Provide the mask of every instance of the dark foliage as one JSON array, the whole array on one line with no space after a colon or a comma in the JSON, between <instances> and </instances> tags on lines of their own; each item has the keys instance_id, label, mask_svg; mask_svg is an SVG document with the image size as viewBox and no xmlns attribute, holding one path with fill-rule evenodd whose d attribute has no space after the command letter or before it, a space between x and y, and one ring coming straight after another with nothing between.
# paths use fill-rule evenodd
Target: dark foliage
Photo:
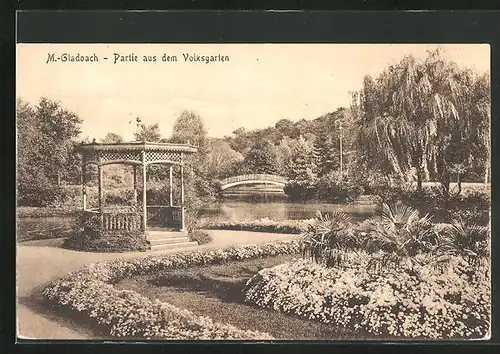
<instances>
[{"instance_id":1,"label":"dark foliage","mask_svg":"<svg viewBox=\"0 0 500 354\"><path fill-rule=\"evenodd\" d=\"M145 251L149 248L149 244L142 233L123 232L114 234L106 234L99 237L95 237L81 231L77 231L65 240L63 247L70 249L81 251L102 252L115 252L138 251Z\"/></svg>"},{"instance_id":2,"label":"dark foliage","mask_svg":"<svg viewBox=\"0 0 500 354\"><path fill-rule=\"evenodd\" d=\"M351 202L357 199L364 191L363 187L351 180L341 178L340 174L336 173L329 173L320 178L316 187L317 192L316 193L317 197L322 200L333 203L340 203Z\"/></svg>"},{"instance_id":3,"label":"dark foliage","mask_svg":"<svg viewBox=\"0 0 500 354\"><path fill-rule=\"evenodd\" d=\"M298 201L311 199L316 196L316 191L314 186L300 184L294 181L293 181L286 184L284 188L285 193L291 201Z\"/></svg>"},{"instance_id":4,"label":"dark foliage","mask_svg":"<svg viewBox=\"0 0 500 354\"><path fill-rule=\"evenodd\" d=\"M21 181L18 185L18 197L17 201L19 206L24 206L45 207L57 204L67 198L65 191L61 186L49 184L43 179L29 179L31 180Z\"/></svg>"},{"instance_id":5,"label":"dark foliage","mask_svg":"<svg viewBox=\"0 0 500 354\"><path fill-rule=\"evenodd\" d=\"M486 190L481 190L473 191L467 194L455 195L443 194L440 188L425 188L420 191L399 187L382 187L377 190L379 201L386 203L393 203L397 201L401 201L417 209L422 213L429 213L433 216L435 221L444 222L452 222L453 219L460 217L481 225L485 225L489 223L490 217L489 217L491 205L490 198L490 192Z\"/></svg>"},{"instance_id":6,"label":"dark foliage","mask_svg":"<svg viewBox=\"0 0 500 354\"><path fill-rule=\"evenodd\" d=\"M199 243L197 244L207 244L212 242L213 240L212 236L206 232L201 230L196 230L188 234L190 242L191 241L195 241Z\"/></svg>"}]
</instances>

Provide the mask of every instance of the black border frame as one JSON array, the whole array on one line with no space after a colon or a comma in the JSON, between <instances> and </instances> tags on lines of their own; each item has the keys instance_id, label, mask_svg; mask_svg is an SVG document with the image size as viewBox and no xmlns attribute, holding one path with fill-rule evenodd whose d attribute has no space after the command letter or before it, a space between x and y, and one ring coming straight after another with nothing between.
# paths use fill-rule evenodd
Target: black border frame
<instances>
[{"instance_id":1,"label":"black border frame","mask_svg":"<svg viewBox=\"0 0 500 354\"><path fill-rule=\"evenodd\" d=\"M16 14L19 31L13 42L5 41L0 44L15 55L15 43L40 43L44 42L61 43L143 43L240 43L244 42L261 43L439 43L487 43L491 44L492 110L492 186L498 184L500 166L493 163L499 158L496 137L500 130L500 67L500 11L439 11L435 12L353 11L340 12L322 11L204 11L192 10L204 5L198 2L188 11L175 10L163 12L83 11L58 11L22 10ZM500 241L495 240L495 231L498 227L495 216L497 195L496 188L492 188L492 242L493 306L492 341L471 342L389 342L393 345L384 349L395 349L415 343L423 344L421 349L441 351L447 349L470 350L471 345L484 351L486 345L500 342L498 290ZM5 343L12 343L16 335L15 320L15 238L1 237L2 249L8 257L2 257L4 275L1 288L3 292L1 317L5 320L0 330ZM253 350L284 349L288 351L306 350L312 344L316 350L345 349L367 344L369 350L385 342L352 342L347 347L345 342L272 342L285 344L279 346L256 343L238 347L232 342L217 346L220 342L196 342L171 343L168 350L212 349L219 350ZM65 345L55 347L67 351L120 350L120 346L100 343L97 347L87 341L23 341L16 345L16 350L30 351L53 350L56 343ZM0 131L7 133L1 141L2 151L10 151L15 142L15 92L11 92L16 78L8 74L0 81L11 89L1 99L1 108L7 108L4 117L12 117L12 120L0 120L5 125ZM15 196L6 191L14 203L2 206L2 221L6 221L7 229L14 230L14 214ZM3 185L15 181L15 151L13 159L9 159L1 166L5 173L12 166L12 174L4 173L2 179ZM14 56L0 55L0 62L4 67L16 69ZM140 346L139 350L163 350L165 342L148 342L148 347ZM19 9L38 8L36 0L20 1ZM71 7L71 1L45 1L54 4L49 8ZM101 4L116 3L124 4L128 1L97 2ZM156 1L146 1L140 4L159 3ZM132 344L126 347L136 349ZM294 2L304 5L303 1Z\"/></svg>"}]
</instances>

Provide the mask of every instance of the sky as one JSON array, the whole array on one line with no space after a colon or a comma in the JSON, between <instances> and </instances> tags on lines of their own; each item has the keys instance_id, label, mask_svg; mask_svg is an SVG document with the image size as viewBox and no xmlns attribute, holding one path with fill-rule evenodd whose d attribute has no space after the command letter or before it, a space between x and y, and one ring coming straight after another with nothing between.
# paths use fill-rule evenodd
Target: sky
<instances>
[{"instance_id":1,"label":"sky","mask_svg":"<svg viewBox=\"0 0 500 354\"><path fill-rule=\"evenodd\" d=\"M34 105L43 97L60 101L65 108L76 113L83 119L82 136L99 140L109 132L120 134L127 140L133 140L136 116L146 124L158 123L163 136L169 136L175 121L183 110L194 111L202 117L210 136L222 137L241 127L251 130L271 126L281 119L299 120L316 118L324 114L349 105L349 91L360 89L364 75L376 76L390 64L395 63L410 53L421 60L426 57L427 51L440 47L445 58L456 62L459 66L471 68L481 73L490 70L490 47L486 44L305 44L72 44L19 44L17 50L17 97ZM64 53L97 56L98 62L46 62L52 52L56 58ZM229 62L185 62L182 54L214 55L229 56ZM124 57L137 54L137 62L114 62L115 53ZM177 62L163 62L160 57L164 54L177 56ZM144 55L157 57L157 62L142 62Z\"/></svg>"}]
</instances>

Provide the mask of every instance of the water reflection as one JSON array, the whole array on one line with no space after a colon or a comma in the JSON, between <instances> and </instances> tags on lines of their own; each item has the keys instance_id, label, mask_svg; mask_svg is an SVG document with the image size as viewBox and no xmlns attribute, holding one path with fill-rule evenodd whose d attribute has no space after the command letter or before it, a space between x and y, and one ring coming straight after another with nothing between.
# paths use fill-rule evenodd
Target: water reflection
<instances>
[{"instance_id":1,"label":"water reflection","mask_svg":"<svg viewBox=\"0 0 500 354\"><path fill-rule=\"evenodd\" d=\"M224 197L219 203L203 209L202 215L205 217L215 217L226 218L238 221L252 220L266 218L279 221L284 220L292 220L309 219L315 217L317 211L326 212L341 211L346 213L355 221L363 220L373 215L375 211L375 205L369 205L335 204L330 204L318 202L289 202L284 195L263 195L259 196L254 194L251 198L239 196Z\"/></svg>"}]
</instances>

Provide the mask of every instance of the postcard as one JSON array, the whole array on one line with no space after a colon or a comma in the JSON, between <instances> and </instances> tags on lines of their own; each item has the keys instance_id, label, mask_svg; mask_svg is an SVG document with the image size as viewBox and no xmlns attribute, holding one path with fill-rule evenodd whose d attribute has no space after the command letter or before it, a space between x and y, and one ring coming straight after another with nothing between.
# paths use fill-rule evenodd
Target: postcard
<instances>
[{"instance_id":1,"label":"postcard","mask_svg":"<svg viewBox=\"0 0 500 354\"><path fill-rule=\"evenodd\" d=\"M316 340L486 340L491 336L491 146L490 142L491 106L490 49L489 44L405 44L261 43L207 44L19 43L17 47L16 110L17 152L17 337L44 340L237 340L241 341Z\"/></svg>"}]
</instances>

